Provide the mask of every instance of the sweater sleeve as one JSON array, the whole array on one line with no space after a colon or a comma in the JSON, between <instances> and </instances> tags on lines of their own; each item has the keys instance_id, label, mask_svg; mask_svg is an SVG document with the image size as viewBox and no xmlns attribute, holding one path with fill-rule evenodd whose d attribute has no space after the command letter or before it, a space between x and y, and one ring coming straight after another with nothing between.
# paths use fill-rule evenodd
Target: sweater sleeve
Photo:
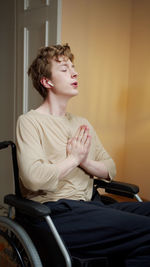
<instances>
[{"instance_id":1,"label":"sweater sleeve","mask_svg":"<svg viewBox=\"0 0 150 267\"><path fill-rule=\"evenodd\" d=\"M41 143L40 136L35 122L29 117L23 115L19 117L17 123L17 127L16 131L17 157L19 169L19 175L22 182L24 186L28 189L32 191L44 190L55 191L57 187L58 181L59 172L55 164L50 163L44 154L43 149Z\"/></svg>"},{"instance_id":2,"label":"sweater sleeve","mask_svg":"<svg viewBox=\"0 0 150 267\"><path fill-rule=\"evenodd\" d=\"M110 179L112 180L116 175L116 168L115 164L113 160L103 146L100 140L92 126L90 125L92 132L93 140L93 144L95 147L95 159L93 160L98 161L104 162L103 163L106 167L108 171Z\"/></svg>"}]
</instances>

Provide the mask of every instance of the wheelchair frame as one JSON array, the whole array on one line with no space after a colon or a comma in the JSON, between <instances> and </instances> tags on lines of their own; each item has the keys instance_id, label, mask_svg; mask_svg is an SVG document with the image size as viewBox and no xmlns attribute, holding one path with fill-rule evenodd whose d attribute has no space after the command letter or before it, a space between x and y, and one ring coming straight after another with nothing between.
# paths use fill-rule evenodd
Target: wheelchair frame
<instances>
[{"instance_id":1,"label":"wheelchair frame","mask_svg":"<svg viewBox=\"0 0 150 267\"><path fill-rule=\"evenodd\" d=\"M14 250L15 254L10 255L12 259L17 256L19 263L22 267L26 267L25 266L23 259L23 256L24 250L32 266L35 266L42 267L41 261L37 252L30 238L23 228L18 224L11 219L6 217L0 216L0 224L1 228L4 228L4 230L0 229L0 235L6 240L13 250ZM21 252L20 249L17 247L19 246L20 247L21 244ZM15 235L15 239L14 241L14 237ZM17 241L16 239L17 236Z\"/></svg>"},{"instance_id":2,"label":"wheelchair frame","mask_svg":"<svg viewBox=\"0 0 150 267\"><path fill-rule=\"evenodd\" d=\"M16 148L15 144L11 141L0 142L0 150L11 146L13 166L15 185L15 194L9 194L4 197L4 203L8 204L9 206L8 218L0 215L0 228L6 228L6 231L0 230L0 236L2 236L6 239L16 252L20 261L20 266L24 267L26 266L21 258L19 252L11 240L10 233L16 236L25 251L25 252L29 259L31 266L36 267L41 267L43 266L39 255L31 239L28 234L12 217L12 207L19 211L26 216L30 216L36 218L42 218L46 221L55 240L63 256L65 263L65 267L72 267L72 262L71 257L60 236L50 216L51 211L48 207L43 204L27 199L22 198L19 186L19 178L17 161L16 152ZM113 181L109 183L102 180L94 179L94 190L93 199L98 195L97 188L104 188L105 192L129 197L130 198L135 198L139 201L143 200L138 196L139 188L138 186L131 184Z\"/></svg>"},{"instance_id":3,"label":"wheelchair frame","mask_svg":"<svg viewBox=\"0 0 150 267\"><path fill-rule=\"evenodd\" d=\"M31 216L36 218L40 218L43 217L47 223L54 237L63 256L66 264L66 267L71 267L72 265L70 256L59 234L58 233L56 228L50 216L51 210L47 207L40 203L31 200L25 199L22 198L21 193L19 188L18 169L16 153L16 148L15 144L11 141L3 141L5 142L0 142L0 149L6 148L11 145L14 176L15 184L15 195L11 194L5 196L4 199L4 203L9 205L8 218L3 216L0 216L0 226L6 227L9 230L13 231L19 240L23 243L25 242L25 244L23 244L25 250L31 262L31 266L36 267L42 267L42 264L36 248L35 247L31 239L28 234L18 223L13 220L11 215L13 206L16 210L21 210L21 211L24 215ZM23 263L20 259L20 261L22 265L20 266L24 267ZM0 231L0 236L1 234L5 235L1 232ZM7 238L9 239L9 235ZM28 248L30 247L31 249Z\"/></svg>"}]
</instances>

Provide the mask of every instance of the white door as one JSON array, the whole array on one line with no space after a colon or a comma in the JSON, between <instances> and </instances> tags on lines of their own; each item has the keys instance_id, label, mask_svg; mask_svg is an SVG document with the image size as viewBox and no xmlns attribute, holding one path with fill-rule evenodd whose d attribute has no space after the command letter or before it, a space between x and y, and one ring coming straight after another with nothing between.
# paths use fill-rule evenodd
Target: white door
<instances>
[{"instance_id":1,"label":"white door","mask_svg":"<svg viewBox=\"0 0 150 267\"><path fill-rule=\"evenodd\" d=\"M16 43L17 47L17 90L16 95L17 99L16 104L16 118L21 114L26 112L31 109L35 108L41 103L42 99L37 91L33 87L30 79L27 74L28 68L32 61L35 57L39 48L43 46L48 46L52 44L60 43L60 35L61 13L61 0L17 0L17 7L16 5L17 13L17 18L16 22L17 26L17 39Z\"/></svg>"},{"instance_id":2,"label":"white door","mask_svg":"<svg viewBox=\"0 0 150 267\"><path fill-rule=\"evenodd\" d=\"M1 125L0 134L0 141L7 140L15 140L15 135L16 121L19 115L39 105L41 99L38 93L32 87L31 83L28 79L27 72L28 67L37 53L39 47L56 43L60 43L61 10L61 0L6 0L0 2L0 7L1 14L0 18L1 34L1 72L0 79L1 83L0 96L1 103L0 108L0 121ZM0 150L0 215L1 213L1 205L3 205L3 196L13 192L13 173L11 161L11 153L10 149Z\"/></svg>"}]
</instances>

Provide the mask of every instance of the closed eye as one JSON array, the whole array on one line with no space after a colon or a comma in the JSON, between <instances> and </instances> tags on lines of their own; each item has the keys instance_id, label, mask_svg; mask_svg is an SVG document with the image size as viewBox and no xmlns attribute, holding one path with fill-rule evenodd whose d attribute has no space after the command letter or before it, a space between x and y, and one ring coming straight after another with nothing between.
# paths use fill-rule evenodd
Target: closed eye
<instances>
[{"instance_id":1,"label":"closed eye","mask_svg":"<svg viewBox=\"0 0 150 267\"><path fill-rule=\"evenodd\" d=\"M63 69L60 71L65 72L67 71L67 69Z\"/></svg>"}]
</instances>

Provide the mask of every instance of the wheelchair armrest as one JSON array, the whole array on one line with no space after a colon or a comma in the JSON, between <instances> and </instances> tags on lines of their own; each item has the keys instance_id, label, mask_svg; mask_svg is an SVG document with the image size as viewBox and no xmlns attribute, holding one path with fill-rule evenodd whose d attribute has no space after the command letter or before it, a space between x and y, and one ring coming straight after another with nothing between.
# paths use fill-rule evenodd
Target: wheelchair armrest
<instances>
[{"instance_id":1,"label":"wheelchair armrest","mask_svg":"<svg viewBox=\"0 0 150 267\"><path fill-rule=\"evenodd\" d=\"M13 142L11 141L3 141L1 142L0 143L0 150L3 149L7 148L9 145L13 145Z\"/></svg>"},{"instance_id":2,"label":"wheelchair armrest","mask_svg":"<svg viewBox=\"0 0 150 267\"><path fill-rule=\"evenodd\" d=\"M117 181L113 181L109 182L102 180L94 179L94 186L97 188L104 188L105 190L105 192L114 194L123 196L132 197L139 192L139 187L136 185L123 182Z\"/></svg>"},{"instance_id":3,"label":"wheelchair armrest","mask_svg":"<svg viewBox=\"0 0 150 267\"><path fill-rule=\"evenodd\" d=\"M4 196L4 203L14 207L21 213L35 218L42 217L49 215L51 211L50 210L48 207L43 204L40 203L35 201L19 197L15 195L11 194Z\"/></svg>"}]
</instances>

